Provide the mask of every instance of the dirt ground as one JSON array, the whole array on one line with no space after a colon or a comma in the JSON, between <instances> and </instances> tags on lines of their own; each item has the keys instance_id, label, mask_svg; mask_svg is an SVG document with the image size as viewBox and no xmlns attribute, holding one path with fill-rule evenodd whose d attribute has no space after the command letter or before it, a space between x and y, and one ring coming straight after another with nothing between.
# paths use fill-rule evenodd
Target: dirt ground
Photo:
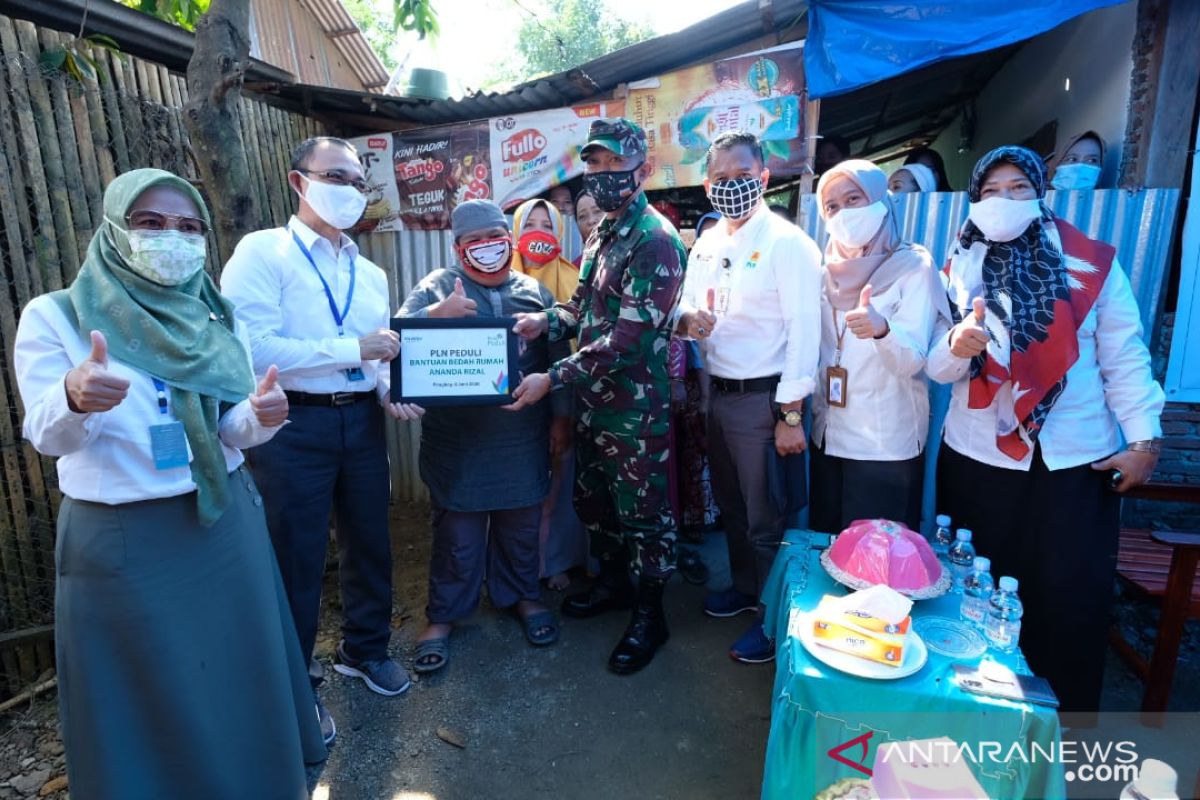
<instances>
[{"instance_id":1,"label":"dirt ground","mask_svg":"<svg viewBox=\"0 0 1200 800\"><path fill-rule=\"evenodd\" d=\"M712 620L699 611L705 590L675 578L666 595L672 639L646 671L622 678L607 672L605 661L629 619L623 612L585 621L559 619L563 638L553 647L538 650L526 644L516 619L483 603L479 612L452 635L449 665L440 673L420 680L403 696L385 699L329 669L322 697L339 725L339 737L313 796L333 800L420 800L573 798L757 798L769 721L773 665L748 666L732 662L726 650L750 622L749 614L730 620ZM410 667L412 643L423 625L429 537L427 517L422 509L402 509L395 515L397 627L392 650ZM328 654L337 643L336 617L326 618L318 652ZM440 727L466 739L462 750L437 738ZM724 541L713 535L705 545L706 557L719 555ZM555 609L562 595L547 591L545 599Z\"/></svg>"},{"instance_id":2,"label":"dirt ground","mask_svg":"<svg viewBox=\"0 0 1200 800\"><path fill-rule=\"evenodd\" d=\"M731 620L711 620L699 611L705 589L674 579L666 599L672 638L650 667L633 677L616 677L605 669L605 659L627 621L622 613L585 621L561 620L562 640L551 649L533 649L525 643L517 621L487 605L453 634L449 666L440 674L417 681L404 696L384 699L329 668L328 657L338 640L335 577L332 573L318 654L326 666L327 681L321 695L339 725L339 739L322 771L313 774L316 800L514 800L618 798L751 800L759 796L775 665L747 666L730 661L726 649L750 621L747 614ZM54 693L0 717L0 800L34 797L66 799L64 757L58 738ZM413 640L422 626L429 540L426 510L403 505L393 518L396 596L392 652L409 667ZM1200 711L1200 623L1191 622L1173 687L1172 709ZM1113 711L1138 709L1142 685L1110 651L1102 707ZM1152 640L1157 611L1124 597L1115 608L1118 624L1146 653ZM714 573L711 585L719 589L726 581L723 538L710 534L702 551ZM461 749L438 738L439 729L465 744ZM562 595L548 592L545 599L555 608Z\"/></svg>"}]
</instances>

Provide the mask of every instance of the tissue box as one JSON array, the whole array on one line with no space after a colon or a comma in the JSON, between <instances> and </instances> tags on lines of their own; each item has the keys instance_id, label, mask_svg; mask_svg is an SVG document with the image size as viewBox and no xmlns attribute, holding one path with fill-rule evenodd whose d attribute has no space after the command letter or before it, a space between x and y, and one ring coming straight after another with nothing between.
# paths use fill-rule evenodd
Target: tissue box
<instances>
[{"instance_id":1,"label":"tissue box","mask_svg":"<svg viewBox=\"0 0 1200 800\"><path fill-rule=\"evenodd\" d=\"M845 611L840 613L832 610L828 604L832 601L839 599L831 595L825 595L820 602L817 609L817 618L822 620L860 629L867 632L891 634L903 636L908 633L911 623L911 616L907 616L899 623L894 625L859 611Z\"/></svg>"},{"instance_id":2,"label":"tissue box","mask_svg":"<svg viewBox=\"0 0 1200 800\"><path fill-rule=\"evenodd\" d=\"M876 751L871 785L879 797L891 800L988 800L988 796L978 782L965 759L959 756L956 743L948 738L942 737L937 739L891 742L879 746Z\"/></svg>"},{"instance_id":3,"label":"tissue box","mask_svg":"<svg viewBox=\"0 0 1200 800\"><path fill-rule=\"evenodd\" d=\"M813 634L816 642L829 648L890 666L899 666L903 658L904 636L865 631L857 627L824 620L817 617L813 622Z\"/></svg>"}]
</instances>

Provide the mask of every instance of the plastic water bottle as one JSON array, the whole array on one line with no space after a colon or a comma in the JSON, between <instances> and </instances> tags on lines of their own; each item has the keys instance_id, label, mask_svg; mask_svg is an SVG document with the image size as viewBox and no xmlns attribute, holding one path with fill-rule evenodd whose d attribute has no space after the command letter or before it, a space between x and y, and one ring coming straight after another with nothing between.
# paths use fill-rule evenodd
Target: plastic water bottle
<instances>
[{"instance_id":1,"label":"plastic water bottle","mask_svg":"<svg viewBox=\"0 0 1200 800\"><path fill-rule=\"evenodd\" d=\"M1177 787L1178 776L1175 770L1164 762L1154 759L1143 759L1137 778L1126 785L1119 796L1120 800L1178 800Z\"/></svg>"},{"instance_id":2,"label":"plastic water bottle","mask_svg":"<svg viewBox=\"0 0 1200 800\"><path fill-rule=\"evenodd\" d=\"M953 580L952 593L957 594L962 594L965 579L972 569L975 556L975 550L972 544L972 532L967 529L957 529L955 541L948 550L947 557L950 564L951 576Z\"/></svg>"},{"instance_id":3,"label":"plastic water bottle","mask_svg":"<svg viewBox=\"0 0 1200 800\"><path fill-rule=\"evenodd\" d=\"M1023 607L1017 595L1018 583L1016 578L1009 576L1000 577L997 591L992 594L985 624L985 633L989 644L997 650L1007 653L1015 650L1018 645Z\"/></svg>"},{"instance_id":4,"label":"plastic water bottle","mask_svg":"<svg viewBox=\"0 0 1200 800\"><path fill-rule=\"evenodd\" d=\"M961 618L982 630L987 616L991 596L994 590L994 583L990 571L990 559L983 557L975 557L973 561L973 570L964 581L964 588L960 611Z\"/></svg>"},{"instance_id":5,"label":"plastic water bottle","mask_svg":"<svg viewBox=\"0 0 1200 800\"><path fill-rule=\"evenodd\" d=\"M934 533L932 544L932 548L937 556L942 559L946 558L949 548L953 541L953 534L951 526L951 519L948 515L938 514L935 519L937 527Z\"/></svg>"}]
</instances>

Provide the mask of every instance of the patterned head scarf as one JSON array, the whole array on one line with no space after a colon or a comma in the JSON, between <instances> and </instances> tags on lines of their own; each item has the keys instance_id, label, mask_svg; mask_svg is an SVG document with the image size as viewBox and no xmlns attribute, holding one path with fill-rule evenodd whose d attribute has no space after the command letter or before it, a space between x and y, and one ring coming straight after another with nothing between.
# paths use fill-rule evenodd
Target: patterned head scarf
<instances>
[{"instance_id":1,"label":"patterned head scarf","mask_svg":"<svg viewBox=\"0 0 1200 800\"><path fill-rule=\"evenodd\" d=\"M248 353L234 333L233 305L222 296L208 274L202 270L178 286L164 286L143 278L128 267L128 244L121 232L128 232L127 214L138 198L151 187L167 185L192 199L207 224L210 218L204 201L194 187L174 174L156 169L138 169L123 174L110 183L103 196L104 223L98 228L89 245L86 258L68 292L82 338L86 340L94 329L104 333L111 356L169 385L172 413L183 425L193 456L191 471L196 484L199 519L207 526L218 520L228 505L227 468L217 430L222 407L243 401L255 388Z\"/></svg>"},{"instance_id":2,"label":"patterned head scarf","mask_svg":"<svg viewBox=\"0 0 1200 800\"><path fill-rule=\"evenodd\" d=\"M1054 217L1042 203L1042 218L1033 221L1019 237L1007 242L990 242L969 219L961 230L948 275L955 323L971 312L971 297L983 295L987 309L986 325L991 341L984 353L972 359L969 407L982 409L998 403L997 447L1014 460L1021 461L1035 445L1044 421L1067 384L1066 373L1079 357L1077 331L1094 303L1111 260L1088 239ZM970 202L980 202L983 183L996 165L1010 163L1027 175L1040 201L1046 193L1046 170L1041 158L1025 147L1004 146L987 153L974 167L968 191ZM1057 223L1067 255L1052 240L1051 233ZM1075 257L1072 251L1091 255Z\"/></svg>"}]
</instances>

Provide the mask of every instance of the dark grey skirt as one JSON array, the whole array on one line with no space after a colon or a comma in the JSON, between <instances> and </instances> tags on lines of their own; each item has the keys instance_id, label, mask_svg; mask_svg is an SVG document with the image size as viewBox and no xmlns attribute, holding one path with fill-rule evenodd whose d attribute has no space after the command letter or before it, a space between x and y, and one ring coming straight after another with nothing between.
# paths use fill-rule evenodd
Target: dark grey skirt
<instances>
[{"instance_id":1,"label":"dark grey skirt","mask_svg":"<svg viewBox=\"0 0 1200 800\"><path fill-rule=\"evenodd\" d=\"M114 506L64 499L58 518L56 613L56 640L60 711L72 800L134 800L240 798L299 800L308 797L304 765L325 757L311 689L269 539L260 497L247 470L241 467L230 475L231 507L210 529L198 524L194 494Z\"/></svg>"}]
</instances>

